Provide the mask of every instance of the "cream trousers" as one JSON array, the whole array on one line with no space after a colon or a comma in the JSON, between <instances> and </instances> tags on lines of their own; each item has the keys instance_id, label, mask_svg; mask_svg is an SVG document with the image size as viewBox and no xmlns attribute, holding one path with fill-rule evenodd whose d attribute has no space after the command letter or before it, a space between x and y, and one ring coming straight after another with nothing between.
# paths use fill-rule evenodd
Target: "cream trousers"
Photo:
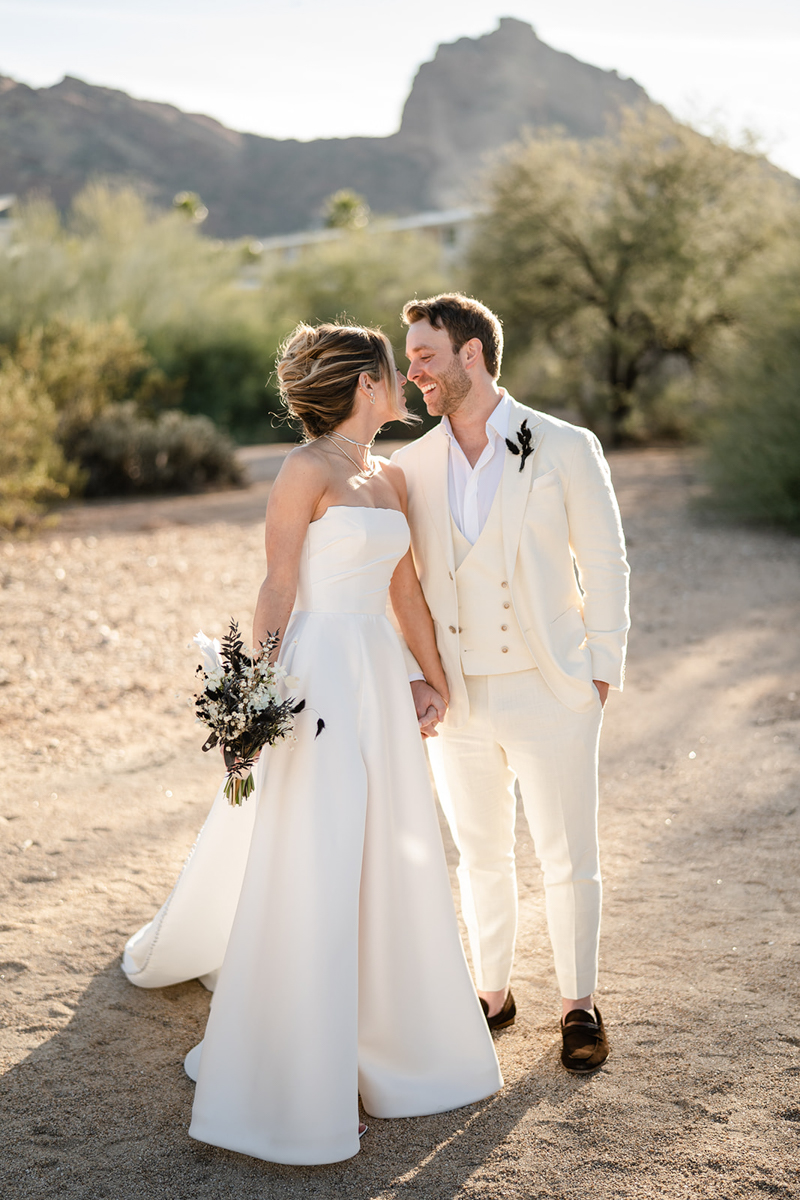
<instances>
[{"instance_id":1,"label":"cream trousers","mask_svg":"<svg viewBox=\"0 0 800 1200\"><path fill-rule=\"evenodd\" d=\"M440 725L438 737L427 742L440 800L461 857L458 869L462 906L479 991L495 991L508 987L514 955L518 908L515 860L515 780L519 780L524 810L543 873L548 925L561 996L577 1000L595 991L602 896L597 833L597 761L602 712L600 700L587 713L576 713L559 702L535 669L502 675L465 677L470 706L469 721L458 729Z\"/></svg>"}]
</instances>

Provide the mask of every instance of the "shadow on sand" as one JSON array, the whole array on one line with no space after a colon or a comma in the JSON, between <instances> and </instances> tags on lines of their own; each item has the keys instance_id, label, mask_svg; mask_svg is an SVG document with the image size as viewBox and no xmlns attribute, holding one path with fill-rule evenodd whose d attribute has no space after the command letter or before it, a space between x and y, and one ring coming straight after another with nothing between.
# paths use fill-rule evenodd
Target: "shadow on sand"
<instances>
[{"instance_id":1,"label":"shadow on sand","mask_svg":"<svg viewBox=\"0 0 800 1200\"><path fill-rule=\"evenodd\" d=\"M150 992L130 987L115 960L96 976L83 995L69 1024L4 1076L2 1124L6 1146L0 1178L5 1196L129 1200L180 1200L198 1197L354 1196L364 1200L388 1200L398 1194L449 1200L459 1194L530 1110L547 1099L556 1106L587 1082L556 1073L554 1046L530 1065L523 1078L492 1098L457 1111L424 1118L389 1121L368 1118L370 1129L359 1156L346 1162L320 1167L285 1167L205 1146L187 1137L193 1089L182 1068L182 1056L202 1035L210 997L197 981Z\"/></svg>"}]
</instances>

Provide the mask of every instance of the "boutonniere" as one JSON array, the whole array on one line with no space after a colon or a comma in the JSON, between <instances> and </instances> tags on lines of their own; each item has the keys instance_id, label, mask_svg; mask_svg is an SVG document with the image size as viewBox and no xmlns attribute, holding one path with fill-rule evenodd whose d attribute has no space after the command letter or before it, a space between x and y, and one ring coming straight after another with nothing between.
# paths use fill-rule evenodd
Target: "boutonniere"
<instances>
[{"instance_id":1,"label":"boutonniere","mask_svg":"<svg viewBox=\"0 0 800 1200\"><path fill-rule=\"evenodd\" d=\"M532 436L531 432L528 428L527 419L524 419L516 435L519 445L508 438L505 439L508 450L515 455L521 455L520 472L522 472L527 458L533 451Z\"/></svg>"}]
</instances>

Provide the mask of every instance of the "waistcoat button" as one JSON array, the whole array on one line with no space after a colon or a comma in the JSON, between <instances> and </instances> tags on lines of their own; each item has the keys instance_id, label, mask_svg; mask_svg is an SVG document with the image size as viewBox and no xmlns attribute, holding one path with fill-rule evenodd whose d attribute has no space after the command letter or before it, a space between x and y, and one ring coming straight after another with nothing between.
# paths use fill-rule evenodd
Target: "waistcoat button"
<instances>
[{"instance_id":1,"label":"waistcoat button","mask_svg":"<svg viewBox=\"0 0 800 1200\"><path fill-rule=\"evenodd\" d=\"M501 627L502 632L503 631L507 631L508 630L508 626L505 624L504 623Z\"/></svg>"},{"instance_id":2,"label":"waistcoat button","mask_svg":"<svg viewBox=\"0 0 800 1200\"><path fill-rule=\"evenodd\" d=\"M508 647L506 646L502 646L501 649L503 653L507 653L508 651Z\"/></svg>"},{"instance_id":3,"label":"waistcoat button","mask_svg":"<svg viewBox=\"0 0 800 1200\"><path fill-rule=\"evenodd\" d=\"M449 631L454 634L456 633L456 629L454 626L450 625L449 627Z\"/></svg>"},{"instance_id":4,"label":"waistcoat button","mask_svg":"<svg viewBox=\"0 0 800 1200\"><path fill-rule=\"evenodd\" d=\"M506 588L508 587L508 582L506 581L502 581L501 583L501 587Z\"/></svg>"},{"instance_id":5,"label":"waistcoat button","mask_svg":"<svg viewBox=\"0 0 800 1200\"><path fill-rule=\"evenodd\" d=\"M505 609L509 609L510 607L510 602L504 602L503 604L503 608Z\"/></svg>"}]
</instances>

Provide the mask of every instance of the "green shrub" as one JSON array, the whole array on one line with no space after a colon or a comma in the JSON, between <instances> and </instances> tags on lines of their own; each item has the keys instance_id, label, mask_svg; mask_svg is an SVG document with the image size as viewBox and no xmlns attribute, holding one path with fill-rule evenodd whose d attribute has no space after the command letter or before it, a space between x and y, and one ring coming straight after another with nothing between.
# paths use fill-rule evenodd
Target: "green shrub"
<instances>
[{"instance_id":1,"label":"green shrub","mask_svg":"<svg viewBox=\"0 0 800 1200\"><path fill-rule=\"evenodd\" d=\"M255 250L252 243L221 242L204 236L188 211L156 212L134 190L91 184L76 197L65 220L44 200L24 202L16 209L12 237L0 249L0 343L22 355L30 375L45 378L61 420L61 436L65 445L108 404L135 398L152 417L168 406L211 417L224 431L242 442L292 440L295 434L284 420L273 377L276 346L301 319L314 322L343 316L369 325L382 325L400 353L405 338L399 312L407 298L441 291L457 282L443 267L441 250L428 235L415 232L389 233L373 221L369 234L356 223L335 240L302 248L292 261Z\"/></svg>"},{"instance_id":2,"label":"green shrub","mask_svg":"<svg viewBox=\"0 0 800 1200\"><path fill-rule=\"evenodd\" d=\"M76 197L69 216L63 223L53 207L41 201L22 204L16 212L14 234L7 248L0 248L0 342L13 347L33 330L44 330L43 345L49 358L53 337L59 343L57 359L82 359L110 400L149 396L153 413L166 403L209 415L237 437L247 440L270 433L276 394L265 389L273 370L275 348L288 327L283 319L274 333L266 321L262 294L242 287L241 273L246 251L242 244L218 242L203 236L183 212L153 212L133 190L91 185ZM97 412L92 383L82 408ZM74 369L64 376L72 383L80 384ZM125 387L115 387L114 365ZM94 331L101 344L93 346L90 331Z\"/></svg>"},{"instance_id":3,"label":"green shrub","mask_svg":"<svg viewBox=\"0 0 800 1200\"><path fill-rule=\"evenodd\" d=\"M151 403L159 387L165 390L160 374L155 370L153 360L144 348L144 340L135 333L125 317L119 315L110 321L92 322L81 319L54 318L44 325L21 333L13 347L14 360L29 379L48 395L58 416L57 436L68 457L72 457L72 445L81 433L109 405L129 398Z\"/></svg>"},{"instance_id":4,"label":"green shrub","mask_svg":"<svg viewBox=\"0 0 800 1200\"><path fill-rule=\"evenodd\" d=\"M278 417L283 411L274 381L275 342L253 328L242 327L230 330L218 329L173 335L171 331L166 331L150 344L168 377L174 380L179 391L181 407L187 412L207 415L222 429L239 442L252 443L286 440L286 426Z\"/></svg>"},{"instance_id":5,"label":"green shrub","mask_svg":"<svg viewBox=\"0 0 800 1200\"><path fill-rule=\"evenodd\" d=\"M781 179L750 146L741 150L677 124L662 110L626 114L618 134L586 143L545 132L512 147L492 166L486 201L469 253L469 289L495 309L505 325L505 376L521 400L539 399L528 387L541 374L549 383L549 400L578 410L587 423L617 444L654 436L683 436L696 420L690 375L711 356L725 332L741 322L740 293L744 274L765 260L784 236L789 212L797 207L797 193L788 178Z\"/></svg>"},{"instance_id":6,"label":"green shrub","mask_svg":"<svg viewBox=\"0 0 800 1200\"><path fill-rule=\"evenodd\" d=\"M765 281L760 291L751 298L747 337L717 370L715 381L716 405L705 434L707 449L707 474L713 490L713 502L735 518L782 525L800 534L800 245L791 268Z\"/></svg>"},{"instance_id":7,"label":"green shrub","mask_svg":"<svg viewBox=\"0 0 800 1200\"><path fill-rule=\"evenodd\" d=\"M0 364L0 526L11 530L32 523L52 501L65 498L79 489L82 481L79 469L67 461L55 437L58 416L48 395L20 367L13 359L7 357Z\"/></svg>"},{"instance_id":8,"label":"green shrub","mask_svg":"<svg viewBox=\"0 0 800 1200\"><path fill-rule=\"evenodd\" d=\"M164 412L154 419L142 415L135 402L127 401L106 407L83 432L73 448L86 474L86 495L96 496L173 491L196 491L212 487L237 486L243 483L243 473L235 456L233 444L205 416L191 416L177 410Z\"/></svg>"}]
</instances>

